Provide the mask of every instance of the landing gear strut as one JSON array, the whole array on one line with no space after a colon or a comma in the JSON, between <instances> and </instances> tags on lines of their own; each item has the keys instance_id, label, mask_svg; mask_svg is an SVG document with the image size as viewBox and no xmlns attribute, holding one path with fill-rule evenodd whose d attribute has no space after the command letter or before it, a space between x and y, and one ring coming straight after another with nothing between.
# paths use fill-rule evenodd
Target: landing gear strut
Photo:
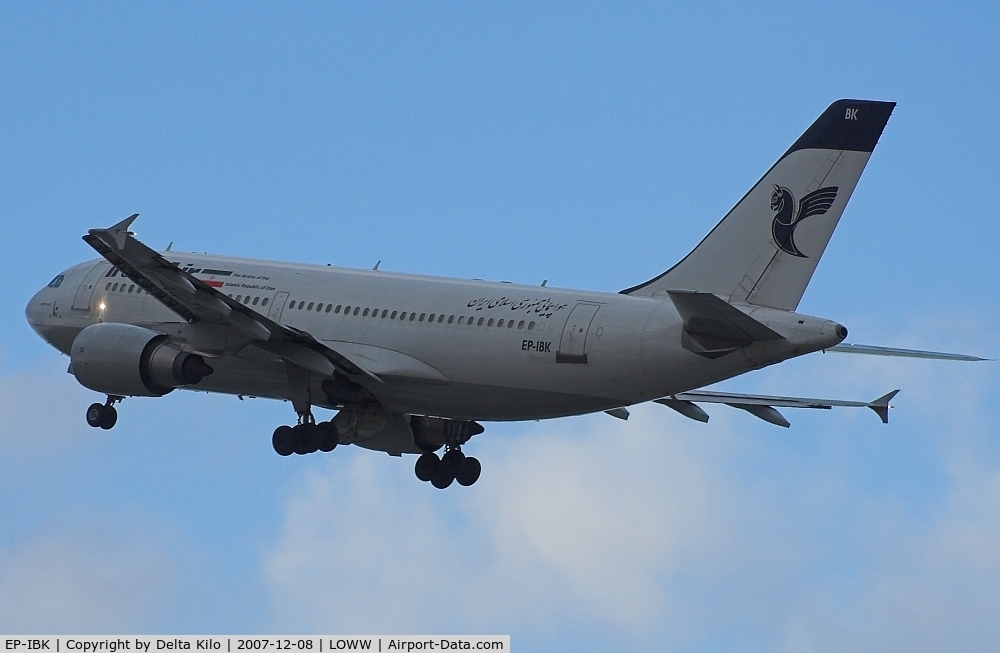
<instances>
[{"instance_id":1,"label":"landing gear strut","mask_svg":"<svg viewBox=\"0 0 1000 653\"><path fill-rule=\"evenodd\" d=\"M317 423L310 410L299 413L298 423L292 427L284 425L278 427L274 432L272 438L272 444L275 452L282 456L288 456L294 453L301 455L312 453L317 451L330 452L337 446L339 437L338 431L332 421Z\"/></svg>"},{"instance_id":2,"label":"landing gear strut","mask_svg":"<svg viewBox=\"0 0 1000 653\"><path fill-rule=\"evenodd\" d=\"M100 428L105 430L109 430L114 427L117 421L117 411L114 407L114 403L122 401L124 397L113 395L109 395L105 404L94 403L87 409L86 418L88 425L95 428Z\"/></svg>"},{"instance_id":3,"label":"landing gear strut","mask_svg":"<svg viewBox=\"0 0 1000 653\"><path fill-rule=\"evenodd\" d=\"M418 479L425 482L429 481L433 486L439 489L445 489L455 482L463 486L471 486L479 479L481 472L481 464L475 457L465 456L459 445L448 447L444 455L439 459L436 453L428 452L421 455L416 462L414 471Z\"/></svg>"}]
</instances>

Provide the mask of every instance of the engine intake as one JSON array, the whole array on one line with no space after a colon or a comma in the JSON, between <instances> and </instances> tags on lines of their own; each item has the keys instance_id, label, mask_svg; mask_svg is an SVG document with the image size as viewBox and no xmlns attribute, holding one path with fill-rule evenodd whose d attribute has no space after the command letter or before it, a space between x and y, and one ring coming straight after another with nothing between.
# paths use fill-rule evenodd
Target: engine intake
<instances>
[{"instance_id":1,"label":"engine intake","mask_svg":"<svg viewBox=\"0 0 1000 653\"><path fill-rule=\"evenodd\" d=\"M115 323L98 323L83 329L74 340L71 352L71 368L78 381L87 388L109 395L132 396L163 396L177 387L196 384L214 371L200 355L182 352L171 345L167 336L138 326Z\"/></svg>"}]
</instances>

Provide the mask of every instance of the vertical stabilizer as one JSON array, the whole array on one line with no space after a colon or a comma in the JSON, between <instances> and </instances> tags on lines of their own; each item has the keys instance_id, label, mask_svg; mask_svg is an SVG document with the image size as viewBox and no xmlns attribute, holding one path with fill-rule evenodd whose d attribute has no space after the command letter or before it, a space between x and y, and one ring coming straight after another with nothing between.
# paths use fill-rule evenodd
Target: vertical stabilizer
<instances>
[{"instance_id":1,"label":"vertical stabilizer","mask_svg":"<svg viewBox=\"0 0 1000 653\"><path fill-rule=\"evenodd\" d=\"M796 308L895 105L891 102L838 100L827 109L701 242L698 246L673 268L651 280L621 292L629 295L648 296L670 290L682 290L712 293L733 302L743 302L786 310Z\"/></svg>"}]
</instances>

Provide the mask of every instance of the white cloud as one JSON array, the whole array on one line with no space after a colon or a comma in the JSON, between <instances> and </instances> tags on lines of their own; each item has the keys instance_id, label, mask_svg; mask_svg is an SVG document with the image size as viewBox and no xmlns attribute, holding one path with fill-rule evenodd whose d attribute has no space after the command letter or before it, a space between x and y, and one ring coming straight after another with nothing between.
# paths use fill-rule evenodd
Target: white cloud
<instances>
[{"instance_id":1,"label":"white cloud","mask_svg":"<svg viewBox=\"0 0 1000 653\"><path fill-rule=\"evenodd\" d=\"M53 354L40 363L10 374L0 369L0 431L0 445L6 455L27 456L41 454L48 456L58 455L81 434L90 429L85 423L85 409L92 402L103 401L103 397L83 388L72 375L64 372L69 359Z\"/></svg>"},{"instance_id":2,"label":"white cloud","mask_svg":"<svg viewBox=\"0 0 1000 653\"><path fill-rule=\"evenodd\" d=\"M146 630L158 619L158 612L170 588L173 570L165 554L149 543L147 534L122 528L107 520L100 519L82 526L25 540L10 549L0 550L0 631L11 633L124 633Z\"/></svg>"},{"instance_id":3,"label":"white cloud","mask_svg":"<svg viewBox=\"0 0 1000 653\"><path fill-rule=\"evenodd\" d=\"M457 622L497 631L515 619L537 624L576 612L622 628L654 623L670 601L663 590L663 579L682 568L686 561L718 548L725 522L709 517L731 509L712 486L721 483L677 440L664 439L643 411L626 428L604 416L545 425L502 446L472 447L485 461L484 477L471 490L457 487L441 492L412 478L412 460L391 461L365 454L352 456L346 466L331 465L329 476L312 475L291 503L281 542L268 565L286 624L320 630L452 630ZM569 431L584 426L582 434Z\"/></svg>"}]
</instances>

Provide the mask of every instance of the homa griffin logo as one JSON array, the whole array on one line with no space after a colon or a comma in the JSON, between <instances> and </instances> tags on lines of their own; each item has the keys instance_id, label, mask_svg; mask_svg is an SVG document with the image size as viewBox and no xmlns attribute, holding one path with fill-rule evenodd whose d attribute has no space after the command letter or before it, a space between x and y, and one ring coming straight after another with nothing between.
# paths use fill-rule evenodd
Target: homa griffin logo
<instances>
[{"instance_id":1,"label":"homa griffin logo","mask_svg":"<svg viewBox=\"0 0 1000 653\"><path fill-rule=\"evenodd\" d=\"M825 214L832 205L837 195L839 186L821 188L808 194L800 200L797 211L794 210L795 201L791 192L786 188L774 184L770 202L770 208L777 212L772 222L772 234L775 242L781 250L798 257L807 258L794 244L793 235L798 225L805 219L812 216Z\"/></svg>"}]
</instances>

